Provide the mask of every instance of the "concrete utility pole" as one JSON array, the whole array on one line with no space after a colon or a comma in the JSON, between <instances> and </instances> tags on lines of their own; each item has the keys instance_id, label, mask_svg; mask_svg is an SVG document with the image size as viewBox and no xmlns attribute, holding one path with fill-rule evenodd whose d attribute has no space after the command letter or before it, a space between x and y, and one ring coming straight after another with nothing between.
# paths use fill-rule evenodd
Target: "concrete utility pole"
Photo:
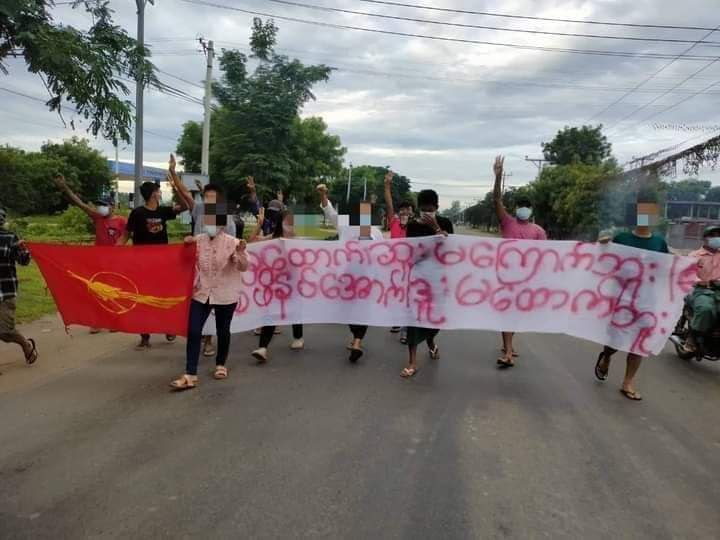
<instances>
[{"instance_id":1,"label":"concrete utility pole","mask_svg":"<svg viewBox=\"0 0 720 540\"><path fill-rule=\"evenodd\" d=\"M538 176L539 176L541 172L543 167L543 163L547 162L548 161L543 158L530 158L526 154L525 159L525 161L535 164L538 169Z\"/></svg>"},{"instance_id":2,"label":"concrete utility pole","mask_svg":"<svg viewBox=\"0 0 720 540\"><path fill-rule=\"evenodd\" d=\"M346 199L346 203L349 204L350 194L351 189L352 171L352 163L349 163L348 174L347 194Z\"/></svg>"},{"instance_id":3,"label":"concrete utility pole","mask_svg":"<svg viewBox=\"0 0 720 540\"><path fill-rule=\"evenodd\" d=\"M513 173L507 173L504 171L503 170L501 189L501 193L503 193L505 192L506 180L507 177L512 177L513 175Z\"/></svg>"},{"instance_id":4,"label":"concrete utility pole","mask_svg":"<svg viewBox=\"0 0 720 540\"><path fill-rule=\"evenodd\" d=\"M201 174L209 176L209 141L210 133L212 82L212 72L214 53L213 40L209 40L206 46L204 39L199 40L205 51L207 60L207 65L205 83L204 108L204 118L202 138L201 169Z\"/></svg>"},{"instance_id":5,"label":"concrete utility pole","mask_svg":"<svg viewBox=\"0 0 720 540\"><path fill-rule=\"evenodd\" d=\"M134 207L141 206L140 186L143 181L143 100L144 82L139 75L136 79L136 104L135 135L134 176ZM145 7L148 1L152 4L154 0L136 0L137 12L137 35L136 39L139 47L144 47L144 21Z\"/></svg>"}]
</instances>

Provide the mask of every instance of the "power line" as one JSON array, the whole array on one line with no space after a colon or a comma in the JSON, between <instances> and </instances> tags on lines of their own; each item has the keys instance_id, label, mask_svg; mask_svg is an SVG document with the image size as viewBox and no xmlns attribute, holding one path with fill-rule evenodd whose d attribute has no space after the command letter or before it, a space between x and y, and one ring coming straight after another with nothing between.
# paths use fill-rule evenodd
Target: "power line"
<instances>
[{"instance_id":1,"label":"power line","mask_svg":"<svg viewBox=\"0 0 720 540\"><path fill-rule=\"evenodd\" d=\"M699 43L695 43L671 60L638 84L622 96L589 119L591 121L602 115L616 105L622 102L627 97L636 91L676 62L696 47ZM720 26L719 25L713 29L712 29L701 38L702 39L709 36L715 32Z\"/></svg>"},{"instance_id":2,"label":"power line","mask_svg":"<svg viewBox=\"0 0 720 540\"><path fill-rule=\"evenodd\" d=\"M443 42L448 42L505 47L514 49L600 56L651 59L672 59L674 56L664 53L637 53L625 51L615 51L584 49L563 48L527 45L437 36L424 34L410 33L331 23L278 15L270 13L244 9L234 7L201 0L180 0L186 3L266 17L328 28L332 28L395 36L417 38ZM708 61L715 57L704 55L684 55L683 60L697 60Z\"/></svg>"},{"instance_id":3,"label":"power line","mask_svg":"<svg viewBox=\"0 0 720 540\"><path fill-rule=\"evenodd\" d=\"M443 8L433 6L380 0L357 0L368 3L433 11L451 13L477 15L494 17L537 21L571 23L634 28L645 28L707 31L712 29L710 28L695 26L687 26L652 24L626 23L606 21L571 19L543 17L491 12L465 10L461 9Z\"/></svg>"},{"instance_id":4,"label":"power line","mask_svg":"<svg viewBox=\"0 0 720 540\"><path fill-rule=\"evenodd\" d=\"M720 61L720 57L718 57L687 77L682 81L678 83L671 89L657 96L648 102L633 111L624 117L615 124L616 126L643 110L652 105L678 88L698 74L704 71L719 61ZM642 120L643 122L655 116L660 113L654 113L654 114ZM690 99L700 93L696 93L685 99ZM710 85L706 88L711 88L715 85Z\"/></svg>"},{"instance_id":5,"label":"power line","mask_svg":"<svg viewBox=\"0 0 720 540\"><path fill-rule=\"evenodd\" d=\"M685 103L686 102L703 93L701 90L700 92L696 92L689 96L680 100L677 102L643 119L643 122L655 117ZM704 90L708 90L716 86L720 85L720 81L717 81L707 86Z\"/></svg>"},{"instance_id":6,"label":"power line","mask_svg":"<svg viewBox=\"0 0 720 540\"><path fill-rule=\"evenodd\" d=\"M192 82L172 74L168 72L156 67L157 71L177 80L178 80L192 86L201 89L205 89L202 85Z\"/></svg>"},{"instance_id":7,"label":"power line","mask_svg":"<svg viewBox=\"0 0 720 540\"><path fill-rule=\"evenodd\" d=\"M697 42L693 40L668 38L656 38L632 36L621 36L560 32L512 28L451 22L390 15L332 7L309 4L287 0L266 0L267 2L327 12L334 12L378 18L460 28L489 30L516 33L570 37L648 42L665 43L698 43L712 45L720 45L720 42L710 41L701 41Z\"/></svg>"}]
</instances>

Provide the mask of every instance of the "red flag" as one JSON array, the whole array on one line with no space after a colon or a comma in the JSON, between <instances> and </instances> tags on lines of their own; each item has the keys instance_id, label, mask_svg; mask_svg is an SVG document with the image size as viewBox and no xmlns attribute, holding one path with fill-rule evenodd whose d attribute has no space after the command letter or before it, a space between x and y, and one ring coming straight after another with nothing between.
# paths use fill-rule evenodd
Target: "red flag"
<instances>
[{"instance_id":1,"label":"red flag","mask_svg":"<svg viewBox=\"0 0 720 540\"><path fill-rule=\"evenodd\" d=\"M74 324L133 333L154 333L187 336L189 304L192 294L195 259L195 245L169 245L121 247L82 246L30 243L29 247L43 275L66 325Z\"/></svg>"}]
</instances>

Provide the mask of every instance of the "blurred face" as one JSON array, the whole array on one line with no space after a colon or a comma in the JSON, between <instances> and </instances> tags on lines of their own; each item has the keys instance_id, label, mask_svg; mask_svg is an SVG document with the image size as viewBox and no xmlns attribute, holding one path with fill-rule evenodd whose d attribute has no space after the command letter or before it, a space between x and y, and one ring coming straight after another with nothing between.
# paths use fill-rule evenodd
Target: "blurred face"
<instances>
[{"instance_id":1,"label":"blurred face","mask_svg":"<svg viewBox=\"0 0 720 540\"><path fill-rule=\"evenodd\" d=\"M433 216L436 214L438 208L436 205L430 204L426 204L419 207L421 214L429 214Z\"/></svg>"},{"instance_id":2,"label":"blurred face","mask_svg":"<svg viewBox=\"0 0 720 540\"><path fill-rule=\"evenodd\" d=\"M207 204L214 204L218 202L218 196L217 192L213 191L205 191L203 194L203 202Z\"/></svg>"},{"instance_id":3,"label":"blurred face","mask_svg":"<svg viewBox=\"0 0 720 540\"><path fill-rule=\"evenodd\" d=\"M399 209L398 213L398 217L402 226L406 225L411 217L413 212L411 207L404 207Z\"/></svg>"},{"instance_id":4,"label":"blurred face","mask_svg":"<svg viewBox=\"0 0 720 540\"><path fill-rule=\"evenodd\" d=\"M712 231L709 235L704 238L704 246L709 249L715 251L720 250L720 230Z\"/></svg>"},{"instance_id":5,"label":"blurred face","mask_svg":"<svg viewBox=\"0 0 720 540\"><path fill-rule=\"evenodd\" d=\"M659 223L659 206L654 203L637 203L637 221L636 225L642 228L655 226Z\"/></svg>"}]
</instances>

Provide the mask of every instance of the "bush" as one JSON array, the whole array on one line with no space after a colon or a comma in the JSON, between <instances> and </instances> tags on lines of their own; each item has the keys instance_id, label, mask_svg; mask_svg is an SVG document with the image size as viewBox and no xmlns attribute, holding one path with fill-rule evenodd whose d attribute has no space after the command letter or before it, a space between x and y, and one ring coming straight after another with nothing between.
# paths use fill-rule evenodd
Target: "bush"
<instances>
[{"instance_id":1,"label":"bush","mask_svg":"<svg viewBox=\"0 0 720 540\"><path fill-rule=\"evenodd\" d=\"M94 227L92 222L85 212L75 206L71 206L60 215L59 221L59 225L63 232L70 234L81 234L94 233Z\"/></svg>"},{"instance_id":2,"label":"bush","mask_svg":"<svg viewBox=\"0 0 720 540\"><path fill-rule=\"evenodd\" d=\"M35 223L31 222L25 227L24 234L31 237L43 236L48 234L51 228L45 223Z\"/></svg>"}]
</instances>

